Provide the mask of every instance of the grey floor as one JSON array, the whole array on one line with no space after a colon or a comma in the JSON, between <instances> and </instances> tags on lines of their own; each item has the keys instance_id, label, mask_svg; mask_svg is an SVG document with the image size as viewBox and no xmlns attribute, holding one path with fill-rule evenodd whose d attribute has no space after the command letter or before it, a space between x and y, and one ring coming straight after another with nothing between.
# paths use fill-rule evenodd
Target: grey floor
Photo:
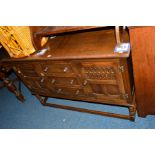
<instances>
[{"instance_id":1,"label":"grey floor","mask_svg":"<svg viewBox=\"0 0 155 155\"><path fill-rule=\"evenodd\" d=\"M38 129L49 129L47 128L54 129L142 129L155 128L155 116L148 116L145 118L141 118L137 116L134 123L128 120L119 119L90 114L60 109L49 107L42 106L38 100L34 97L26 87L22 83L22 90L25 96L26 100L24 103L20 103L13 94L9 92L6 88L0 89L0 128L12 129L15 128L24 129L22 128L29 129L33 129L31 128ZM100 109L106 111L121 113L128 113L128 110L126 108L114 107L103 105L99 105L97 104L93 105L89 103L73 101L64 100L58 99L54 99L50 98L49 101L54 102L60 104L68 105L72 105L80 107L86 107L92 109Z\"/></svg>"}]
</instances>

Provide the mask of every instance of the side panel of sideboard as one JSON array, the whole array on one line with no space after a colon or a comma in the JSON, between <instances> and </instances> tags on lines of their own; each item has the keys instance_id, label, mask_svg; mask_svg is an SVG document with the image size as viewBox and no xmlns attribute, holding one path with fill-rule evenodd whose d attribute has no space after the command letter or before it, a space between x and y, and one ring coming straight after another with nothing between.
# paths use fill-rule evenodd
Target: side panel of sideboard
<instances>
[{"instance_id":1,"label":"side panel of sideboard","mask_svg":"<svg viewBox=\"0 0 155 155\"><path fill-rule=\"evenodd\" d=\"M155 27L134 27L129 29L130 33L130 37L132 52L132 60L133 64L134 76L136 92L137 109L138 113L139 116L144 117L149 114L155 114Z\"/></svg>"}]
</instances>

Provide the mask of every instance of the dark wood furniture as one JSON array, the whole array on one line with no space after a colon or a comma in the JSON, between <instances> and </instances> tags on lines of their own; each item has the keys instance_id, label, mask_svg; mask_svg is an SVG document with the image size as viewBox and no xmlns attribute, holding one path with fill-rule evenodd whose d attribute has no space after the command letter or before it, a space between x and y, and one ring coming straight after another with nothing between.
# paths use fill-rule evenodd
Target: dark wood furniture
<instances>
[{"instance_id":1,"label":"dark wood furniture","mask_svg":"<svg viewBox=\"0 0 155 155\"><path fill-rule=\"evenodd\" d=\"M134 92L133 81L131 72L130 57L130 52L120 53L115 53L114 49L116 45L115 29L111 28L109 29L105 28L107 29L90 31L59 35L54 38L50 38L45 48L48 49L44 54L38 53L32 55L26 58L14 59L3 59L3 67L8 68L13 68L16 73L22 80L31 91L41 102L44 105L83 112L85 112L102 115L127 119L134 120L136 108L134 96ZM67 106L68 105L59 105L52 103L47 103L48 97L60 98L83 101L102 104L108 104L110 105L127 107L129 110L129 115L112 113ZM127 32L124 36L124 41L128 42L129 40Z\"/></svg>"},{"instance_id":2,"label":"dark wood furniture","mask_svg":"<svg viewBox=\"0 0 155 155\"><path fill-rule=\"evenodd\" d=\"M151 114L155 114L155 27L130 27L129 29L130 33L130 37L132 52L132 56L134 75L136 94L137 108L138 114L139 116L144 117L147 115Z\"/></svg>"},{"instance_id":3,"label":"dark wood furniture","mask_svg":"<svg viewBox=\"0 0 155 155\"><path fill-rule=\"evenodd\" d=\"M0 48L0 89L5 88L3 87L7 87L7 88L10 92L14 93L18 100L20 100L22 102L25 100L23 94L21 92L20 85L21 87L20 83L20 80L16 77L12 79L9 79L10 71L9 73L10 69L10 68L1 67L3 66L2 61L4 58L8 57L8 55L4 48ZM17 85L14 83L18 82L18 87L17 89Z\"/></svg>"}]
</instances>

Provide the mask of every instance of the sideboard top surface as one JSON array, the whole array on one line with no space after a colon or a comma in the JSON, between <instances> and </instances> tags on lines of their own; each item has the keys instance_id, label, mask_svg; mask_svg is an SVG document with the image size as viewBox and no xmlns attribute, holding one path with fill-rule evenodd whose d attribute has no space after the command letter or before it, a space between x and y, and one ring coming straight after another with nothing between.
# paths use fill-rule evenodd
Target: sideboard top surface
<instances>
[{"instance_id":1,"label":"sideboard top surface","mask_svg":"<svg viewBox=\"0 0 155 155\"><path fill-rule=\"evenodd\" d=\"M51 59L49 60L66 59L76 59L97 58L124 58L129 57L130 53L131 52L119 53L114 52L114 51L116 44L115 30L113 29L109 29L111 30L99 30L84 32L70 34L57 36L49 40L47 46L45 47L49 50L42 55L41 55L37 52L33 54L28 57L16 59L17 58L6 59L4 60L10 61L33 60L46 60ZM127 32L126 32L123 37L123 42L129 42L129 37Z\"/></svg>"}]
</instances>

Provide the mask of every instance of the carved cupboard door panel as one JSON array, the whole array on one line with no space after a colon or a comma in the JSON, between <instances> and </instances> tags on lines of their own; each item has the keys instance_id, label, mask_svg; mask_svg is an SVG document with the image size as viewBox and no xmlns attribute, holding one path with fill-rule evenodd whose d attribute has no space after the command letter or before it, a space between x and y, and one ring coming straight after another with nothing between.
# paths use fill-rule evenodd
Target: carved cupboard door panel
<instances>
[{"instance_id":1,"label":"carved cupboard door panel","mask_svg":"<svg viewBox=\"0 0 155 155\"><path fill-rule=\"evenodd\" d=\"M123 68L122 69L119 63L119 60L112 60L110 61L97 61L99 62L92 61L86 62L82 62L82 72L84 83L83 83L85 87L84 88L87 93L95 96L100 99L114 99L125 100L127 96L126 96L124 87L123 82L122 74Z\"/></svg>"}]
</instances>

